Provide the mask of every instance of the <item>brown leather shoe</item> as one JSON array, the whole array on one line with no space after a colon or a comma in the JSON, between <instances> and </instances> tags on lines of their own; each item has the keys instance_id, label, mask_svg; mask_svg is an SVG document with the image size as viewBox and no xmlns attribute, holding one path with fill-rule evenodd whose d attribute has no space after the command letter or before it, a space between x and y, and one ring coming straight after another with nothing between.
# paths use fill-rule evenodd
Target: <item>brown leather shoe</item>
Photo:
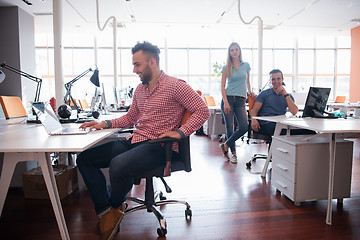
<instances>
[{"instance_id":1,"label":"brown leather shoe","mask_svg":"<svg viewBox=\"0 0 360 240\"><path fill-rule=\"evenodd\" d=\"M94 234L96 235L100 235L100 220L96 225L93 231ZM127 210L128 205L125 201L120 208L121 211L125 213L126 208Z\"/></svg>"},{"instance_id":2,"label":"brown leather shoe","mask_svg":"<svg viewBox=\"0 0 360 240\"><path fill-rule=\"evenodd\" d=\"M118 228L123 218L126 205L124 202L120 209L111 208L109 212L103 215L100 219L98 224L99 230L100 239L103 240L112 240L118 230Z\"/></svg>"}]
</instances>

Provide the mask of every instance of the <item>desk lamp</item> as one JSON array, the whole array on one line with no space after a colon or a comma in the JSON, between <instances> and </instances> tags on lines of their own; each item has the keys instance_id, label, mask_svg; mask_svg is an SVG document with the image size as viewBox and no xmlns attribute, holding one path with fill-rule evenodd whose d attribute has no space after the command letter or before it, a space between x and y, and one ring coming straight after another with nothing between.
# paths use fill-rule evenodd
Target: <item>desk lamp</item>
<instances>
[{"instance_id":1,"label":"desk lamp","mask_svg":"<svg viewBox=\"0 0 360 240\"><path fill-rule=\"evenodd\" d=\"M0 69L0 83L4 81L5 77L5 75Z\"/></svg>"},{"instance_id":2,"label":"desk lamp","mask_svg":"<svg viewBox=\"0 0 360 240\"><path fill-rule=\"evenodd\" d=\"M71 95L71 88L76 81L77 81L88 73L92 71L94 71L93 75L90 78L90 82L94 84L95 86L100 87L99 80L99 72L97 68L94 70L93 70L90 68L88 69L73 79L64 85L66 90L66 93L64 97L64 102L65 104L69 103L70 106L71 102L73 103L78 113L80 110L78 106Z\"/></svg>"},{"instance_id":3,"label":"desk lamp","mask_svg":"<svg viewBox=\"0 0 360 240\"><path fill-rule=\"evenodd\" d=\"M34 99L34 103L39 102L40 91L41 89L42 79L31 75L15 68L8 65L4 62L1 64L1 68L4 68L18 74L27 78L37 83L36 93ZM0 73L0 83L5 79L5 75L1 70Z\"/></svg>"}]
</instances>

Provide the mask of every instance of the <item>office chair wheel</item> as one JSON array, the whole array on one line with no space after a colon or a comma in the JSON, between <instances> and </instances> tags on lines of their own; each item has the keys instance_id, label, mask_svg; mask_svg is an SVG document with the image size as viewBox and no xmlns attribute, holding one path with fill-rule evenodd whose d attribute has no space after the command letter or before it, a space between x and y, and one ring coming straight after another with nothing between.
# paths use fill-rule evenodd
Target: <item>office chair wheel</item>
<instances>
[{"instance_id":1,"label":"office chair wheel","mask_svg":"<svg viewBox=\"0 0 360 240\"><path fill-rule=\"evenodd\" d=\"M251 161L250 161L246 163L246 167L249 168L251 168L251 164L252 166Z\"/></svg>"},{"instance_id":2,"label":"office chair wheel","mask_svg":"<svg viewBox=\"0 0 360 240\"><path fill-rule=\"evenodd\" d=\"M159 228L158 227L157 232L158 236L161 237L165 237L165 236L167 233L167 229Z\"/></svg>"},{"instance_id":3,"label":"office chair wheel","mask_svg":"<svg viewBox=\"0 0 360 240\"><path fill-rule=\"evenodd\" d=\"M185 212L185 217L187 220L187 217L192 218L192 210L190 209L186 209Z\"/></svg>"},{"instance_id":4,"label":"office chair wheel","mask_svg":"<svg viewBox=\"0 0 360 240\"><path fill-rule=\"evenodd\" d=\"M165 197L162 193L159 195L159 199L163 201L167 199L166 196Z\"/></svg>"}]
</instances>

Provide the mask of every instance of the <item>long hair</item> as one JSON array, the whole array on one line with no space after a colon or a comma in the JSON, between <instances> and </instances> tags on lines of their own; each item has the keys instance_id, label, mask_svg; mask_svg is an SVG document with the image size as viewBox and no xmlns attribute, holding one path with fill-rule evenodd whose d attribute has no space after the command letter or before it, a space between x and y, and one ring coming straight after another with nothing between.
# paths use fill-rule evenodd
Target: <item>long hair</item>
<instances>
[{"instance_id":1,"label":"long hair","mask_svg":"<svg viewBox=\"0 0 360 240\"><path fill-rule=\"evenodd\" d=\"M232 73L232 68L234 64L233 65L233 60L230 54L230 48L234 46L234 45L238 47L239 49L239 59L241 63L242 61L242 54L241 49L239 44L235 42L232 42L228 48L227 59L225 67L225 72L227 76L230 76Z\"/></svg>"}]
</instances>

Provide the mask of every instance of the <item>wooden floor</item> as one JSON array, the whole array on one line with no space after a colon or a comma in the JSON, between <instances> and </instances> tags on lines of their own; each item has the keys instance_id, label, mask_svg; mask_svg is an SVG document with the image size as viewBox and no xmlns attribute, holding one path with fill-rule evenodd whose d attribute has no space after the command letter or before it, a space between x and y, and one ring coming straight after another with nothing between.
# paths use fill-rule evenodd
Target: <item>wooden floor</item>
<instances>
[{"instance_id":1,"label":"wooden floor","mask_svg":"<svg viewBox=\"0 0 360 240\"><path fill-rule=\"evenodd\" d=\"M344 200L343 206L338 206L335 200L333 206L333 225L329 226L325 224L327 201L307 202L298 207L294 206L291 201L271 186L271 170L263 180L260 175L264 161L259 159L253 166L251 170L246 169L245 164L253 153L260 152L266 152L266 146L261 144L254 144L248 145L241 141L237 141L238 165L232 164L223 159L218 146L219 142L215 140L210 140L207 136L193 136L191 138L193 172L189 173L176 173L167 180L173 191L167 198L182 199L190 203L193 213L192 219L187 221L185 217L185 207L181 205L170 205L161 208L167 219L168 233L165 238L159 238L156 231L158 223L155 217L144 210L126 215L121 224L121 229L114 239L129 239L159 239L180 240L189 239L316 239L360 239L360 161L359 157L360 141L355 141L351 198ZM8 194L0 221L0 239L5 240L27 239L48 240L60 239L60 235L51 205L50 200L34 200L24 199L22 191L11 189ZM94 240L99 238L92 232L97 221L88 192L82 188L61 201L71 240ZM143 196L143 185L134 188L131 194L137 196ZM159 181L158 187L163 188Z\"/></svg>"}]
</instances>

